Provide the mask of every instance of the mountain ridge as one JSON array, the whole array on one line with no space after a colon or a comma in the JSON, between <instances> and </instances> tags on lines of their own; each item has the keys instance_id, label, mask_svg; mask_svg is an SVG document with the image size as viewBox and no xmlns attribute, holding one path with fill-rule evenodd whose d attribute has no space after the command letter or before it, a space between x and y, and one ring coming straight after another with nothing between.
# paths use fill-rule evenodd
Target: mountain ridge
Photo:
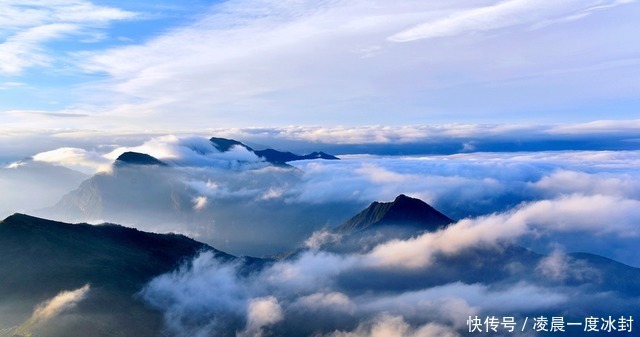
<instances>
[{"instance_id":1,"label":"mountain ridge","mask_svg":"<svg viewBox=\"0 0 640 337\"><path fill-rule=\"evenodd\" d=\"M146 232L116 224L91 225L86 223L72 224L40 218L20 213L15 213L0 222L0 307L10 307L11 311L5 312L0 323L17 326L31 315L35 306L63 292L90 285L89 296L82 300L63 321L47 326L47 337L94 336L128 336L159 336L162 330L162 315L145 305L136 295L152 278L174 270L202 252L212 252L216 258L222 261L230 261L238 258L180 234L160 234ZM251 267L257 260L239 260Z\"/></svg>"},{"instance_id":2,"label":"mountain ridge","mask_svg":"<svg viewBox=\"0 0 640 337\"><path fill-rule=\"evenodd\" d=\"M270 148L262 150L255 150L249 146L243 143L233 139L215 137L211 137L210 140L216 149L222 152L229 151L234 146L241 146L260 157L265 158L266 161L276 165L281 165L291 161L315 159L334 160L339 160L339 158L321 151L315 151L311 153L303 155L294 154L294 153L286 151L280 151Z\"/></svg>"}]
</instances>

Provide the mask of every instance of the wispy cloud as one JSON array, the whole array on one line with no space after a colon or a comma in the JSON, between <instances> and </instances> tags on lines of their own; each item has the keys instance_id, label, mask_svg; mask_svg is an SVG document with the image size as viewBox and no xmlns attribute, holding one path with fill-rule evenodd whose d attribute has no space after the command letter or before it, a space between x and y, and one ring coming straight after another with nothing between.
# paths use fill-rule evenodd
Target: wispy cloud
<instances>
[{"instance_id":1,"label":"wispy cloud","mask_svg":"<svg viewBox=\"0 0 640 337\"><path fill-rule=\"evenodd\" d=\"M526 204L504 213L490 215L472 219L465 219L436 233L427 233L413 239L390 241L375 248L370 254L373 265L413 268L423 268L431 264L438 254L455 254L465 249L480 246L492 246L505 241L510 241L539 230L545 232L575 232L586 231L596 234L615 233L620 236L636 236L640 234L635 225L640 219L640 200L627 199L597 195L591 196L571 195L552 200L542 200ZM583 205L590 205L587 209Z\"/></svg>"},{"instance_id":2,"label":"wispy cloud","mask_svg":"<svg viewBox=\"0 0 640 337\"><path fill-rule=\"evenodd\" d=\"M105 171L113 161L108 159L96 152L77 148L71 148L67 147L39 153L33 156L33 160L39 162L43 162L61 165L89 173L93 173L97 171Z\"/></svg>"},{"instance_id":3,"label":"wispy cloud","mask_svg":"<svg viewBox=\"0 0 640 337\"><path fill-rule=\"evenodd\" d=\"M87 284L81 288L69 291L62 291L54 297L37 305L31 317L13 331L13 335L26 336L30 336L36 332L46 323L74 307L80 302L85 299L90 289L90 285Z\"/></svg>"},{"instance_id":4,"label":"wispy cloud","mask_svg":"<svg viewBox=\"0 0 640 337\"><path fill-rule=\"evenodd\" d=\"M383 314L369 321L360 323L357 328L353 331L348 332L344 331L335 331L325 337L367 337L390 336L421 337L456 337L461 336L451 328L435 323L430 323L417 327L413 327L401 316L392 316L387 314Z\"/></svg>"},{"instance_id":5,"label":"wispy cloud","mask_svg":"<svg viewBox=\"0 0 640 337\"><path fill-rule=\"evenodd\" d=\"M51 24L34 27L18 33L5 40L0 46L0 72L11 75L19 74L24 69L31 66L45 66L51 58L43 52L41 47L42 43L52 39L56 39L78 30L79 26L72 24L57 23L59 24Z\"/></svg>"},{"instance_id":6,"label":"wispy cloud","mask_svg":"<svg viewBox=\"0 0 640 337\"><path fill-rule=\"evenodd\" d=\"M538 25L542 22L550 22L555 20L570 19L574 20L586 17L592 10L607 8L628 3L628 1L608 0L601 0L581 1L577 0L565 1L507 0L493 5L458 11L444 18L421 24L393 35L389 39L395 42L403 42L477 32L485 32L520 25Z\"/></svg>"},{"instance_id":7,"label":"wispy cloud","mask_svg":"<svg viewBox=\"0 0 640 337\"><path fill-rule=\"evenodd\" d=\"M616 63L636 48L611 44L610 36L627 36L631 32L605 16L597 18L602 24L587 27L578 20L546 30L524 30L519 27L581 13L595 13L594 7L614 10L621 2L603 0L562 2L514 0L489 5L474 2L464 9L458 2L440 3L411 1L366 3L355 1L300 1L283 6L277 1L234 0L215 5L194 24L168 29L166 33L141 44L77 55L84 70L107 75L108 80L90 88L106 94L103 101L90 103L106 108L110 118L130 122L134 119L162 116L154 122L164 125L173 123L203 125L213 120L222 125L299 124L334 124L361 125L364 121L378 123L397 123L390 111L408 121L447 120L490 114L547 109L562 102L574 107L587 99L585 92L575 88L586 85L583 77L592 77L596 74L619 75L615 87L588 87L590 98L636 95L630 76L620 71L633 69L633 65ZM456 39L460 34L477 31L495 31L500 28L514 33L496 37L485 43L476 38ZM393 42L428 38L447 35L452 40L404 44ZM605 27L606 33L592 36L588 45L582 37L596 26ZM603 62L616 65L605 69L591 67ZM561 42L554 38L557 31L567 35ZM520 43L525 37L530 42L523 48ZM549 84L558 89L549 94ZM577 54L585 55L577 61L573 56ZM612 48L594 48L606 44Z\"/></svg>"},{"instance_id":8,"label":"wispy cloud","mask_svg":"<svg viewBox=\"0 0 640 337\"><path fill-rule=\"evenodd\" d=\"M28 68L36 66L48 66L56 57L61 57L46 47L46 43L82 33L91 28L95 28L113 21L133 18L137 14L110 7L96 5L88 1L60 0L62 1L3 1L0 5L0 26L3 32L0 37L4 37L4 41L0 44L0 74L7 75L18 75Z\"/></svg>"},{"instance_id":9,"label":"wispy cloud","mask_svg":"<svg viewBox=\"0 0 640 337\"><path fill-rule=\"evenodd\" d=\"M78 289L71 291L64 291L60 293L53 298L39 305L34 312L32 318L35 322L49 320L64 311L74 306L85 298L90 289L90 285L86 285Z\"/></svg>"}]
</instances>

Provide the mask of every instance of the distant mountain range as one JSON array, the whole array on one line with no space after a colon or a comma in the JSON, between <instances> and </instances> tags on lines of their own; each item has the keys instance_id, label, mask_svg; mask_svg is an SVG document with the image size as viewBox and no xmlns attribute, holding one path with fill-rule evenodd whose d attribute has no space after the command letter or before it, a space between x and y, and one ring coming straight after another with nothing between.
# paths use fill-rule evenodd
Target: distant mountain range
<instances>
[{"instance_id":1,"label":"distant mountain range","mask_svg":"<svg viewBox=\"0 0 640 337\"><path fill-rule=\"evenodd\" d=\"M268 162L274 165L282 166L291 161L319 159L330 160L339 160L339 158L323 152L314 152L304 155L298 155L291 152L284 152L269 148L262 150L256 150L236 140L216 137L211 137L210 141L219 152L228 152L232 147L237 146L244 148L250 152L254 153L256 156L264 158ZM129 151L124 153L117 158L114 164L117 165L125 164L136 165L147 165L168 166L167 164L152 156L144 153L134 152Z\"/></svg>"},{"instance_id":2,"label":"distant mountain range","mask_svg":"<svg viewBox=\"0 0 640 337\"><path fill-rule=\"evenodd\" d=\"M249 151L254 153L258 156L273 164L278 165L286 164L288 162L293 161L314 159L335 160L340 160L337 157L323 152L314 152L304 155L298 155L291 152L284 152L272 149L259 150L255 150L248 146L238 141L231 139L213 137L209 139L219 151L224 152L228 151L233 146L239 146L243 147Z\"/></svg>"},{"instance_id":3,"label":"distant mountain range","mask_svg":"<svg viewBox=\"0 0 640 337\"><path fill-rule=\"evenodd\" d=\"M333 212L328 212L325 205L286 203L281 193L300 183L302 172L286 163L294 160L313 159L339 159L318 151L304 156L269 149L258 151L236 140L212 137L210 141L221 152L229 152L235 147L241 147L266 160L258 165L239 170L237 163L222 164L215 167L178 167L148 154L136 152L125 152L116 159L109 172L100 172L82 182L79 187L63 195L53 206L36 211L36 215L68 222L87 222L106 221L118 223L133 223L138 228L151 231L179 230L200 235L201 240L234 253L257 255L274 254L270 247L286 247L291 240L302 240L306 236L309 220L321 219L316 226L320 226L330 220L337 224L338 216L352 212L353 205L331 205ZM195 201L199 198L203 201L198 207ZM345 208L347 212L341 213L336 211ZM263 168L277 167L276 171ZM227 159L220 159L217 164Z\"/></svg>"}]
</instances>

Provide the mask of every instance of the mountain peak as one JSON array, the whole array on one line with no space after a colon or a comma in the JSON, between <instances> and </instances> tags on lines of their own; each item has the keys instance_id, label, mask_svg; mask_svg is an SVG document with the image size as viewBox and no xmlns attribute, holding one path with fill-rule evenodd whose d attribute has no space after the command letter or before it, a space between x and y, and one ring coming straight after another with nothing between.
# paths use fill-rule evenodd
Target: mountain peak
<instances>
[{"instance_id":1,"label":"mountain peak","mask_svg":"<svg viewBox=\"0 0 640 337\"><path fill-rule=\"evenodd\" d=\"M336 160L340 160L337 157L326 153L322 151L318 151L320 152L312 152L311 154L305 155L311 159L317 159Z\"/></svg>"},{"instance_id":2,"label":"mountain peak","mask_svg":"<svg viewBox=\"0 0 640 337\"><path fill-rule=\"evenodd\" d=\"M119 156L116 160L116 164L120 164L125 163L123 164L140 165L151 165L164 166L168 166L167 164L161 161L154 157L147 154L135 152L125 152Z\"/></svg>"},{"instance_id":3,"label":"mountain peak","mask_svg":"<svg viewBox=\"0 0 640 337\"><path fill-rule=\"evenodd\" d=\"M409 197L404 194L400 194L394 199L394 203L403 202L410 202L414 200L421 201L420 199L413 198Z\"/></svg>"},{"instance_id":4,"label":"mountain peak","mask_svg":"<svg viewBox=\"0 0 640 337\"><path fill-rule=\"evenodd\" d=\"M384 226L391 226L414 227L419 230L435 231L444 227L454 221L421 200L400 194L391 202L374 202L364 210L337 228L339 232L349 233Z\"/></svg>"},{"instance_id":5,"label":"mountain peak","mask_svg":"<svg viewBox=\"0 0 640 337\"><path fill-rule=\"evenodd\" d=\"M221 152L225 152L229 151L230 148L234 146L240 146L245 148L251 152L255 152L252 148L246 145L241 142L231 139L216 137L212 137L208 140Z\"/></svg>"}]
</instances>

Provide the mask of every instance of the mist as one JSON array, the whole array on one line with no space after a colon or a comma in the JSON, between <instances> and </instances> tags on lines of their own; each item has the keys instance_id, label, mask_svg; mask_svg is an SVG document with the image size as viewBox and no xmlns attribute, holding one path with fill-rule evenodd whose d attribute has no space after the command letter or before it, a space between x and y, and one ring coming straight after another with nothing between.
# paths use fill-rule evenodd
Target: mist
<instances>
[{"instance_id":1,"label":"mist","mask_svg":"<svg viewBox=\"0 0 640 337\"><path fill-rule=\"evenodd\" d=\"M424 200L450 217L458 220L506 211L525 203L576 195L610 197L633 201L640 197L640 178L635 168L640 160L638 151L475 152L449 155L401 156L343 155L339 161L308 160L292 162L287 166L273 166L243 147L233 147L229 152L220 152L206 138L195 136L159 136L135 145L94 147L90 149L63 148L36 154L30 164L49 168L24 180L10 180L9 190L34 189L46 182L57 185L38 199L20 201L20 194L4 194L8 214L16 210L34 210L35 214L70 222L115 222L150 231L183 233L236 255L270 256L301 246L314 231L336 227L372 202L392 200L401 193ZM627 237L614 238L604 228L599 234L603 239L591 251L638 266L640 262L624 249L614 249L617 243L630 248L637 240ZM528 238L530 247L549 253L559 244L569 251L586 249L583 238L576 240L556 232L557 240ZM149 154L167 163L168 167L156 167L112 164L125 151L137 151ZM79 178L64 184L64 179L47 179L55 171L65 171L67 167L95 173L81 184ZM29 167L17 162L2 171L5 175Z\"/></svg>"}]
</instances>

